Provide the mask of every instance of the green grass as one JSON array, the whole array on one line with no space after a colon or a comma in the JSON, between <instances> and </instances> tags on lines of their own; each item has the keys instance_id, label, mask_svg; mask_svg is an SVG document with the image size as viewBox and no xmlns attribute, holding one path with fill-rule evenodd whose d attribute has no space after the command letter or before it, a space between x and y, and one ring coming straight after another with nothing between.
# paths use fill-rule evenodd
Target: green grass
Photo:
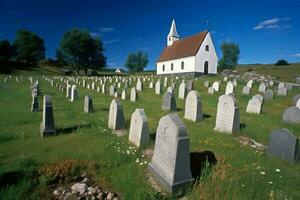
<instances>
[{"instance_id":1,"label":"green grass","mask_svg":"<svg viewBox=\"0 0 300 200\"><path fill-rule=\"evenodd\" d=\"M113 135L107 127L108 110L112 97L94 91L79 87L79 100L73 103L66 100L65 93L57 90L39 76L41 91L39 98L39 105L42 106L42 96L46 94L51 95L54 109L55 124L57 128L66 128L78 125L91 125L68 134L40 139L39 132L39 126L43 113L30 113L31 99L28 80L25 76L29 74L18 72L24 75L23 84L17 84L13 77L7 84L3 84L3 76L0 76L0 178L9 173L21 174L15 181L0 188L0 199L40 199L46 187L33 177L37 176L35 172L43 165L69 159L95 161L99 167L93 172L95 180L101 185L119 194L122 199L158 199L163 198L172 199L172 197L163 197L154 191L144 174L147 170L146 166L136 163L136 158L146 161L142 156L141 148L133 154L132 150L130 155L125 152L133 145L128 143L128 136L120 138ZM179 115L187 127L190 140L190 152L212 151L218 160L218 162L214 169L208 170L194 186L192 191L185 195L190 199L253 199L276 199L300 199L299 187L300 189L300 164L291 164L271 157L267 157L264 151L258 151L252 148L239 144L232 135L223 134L214 131L218 96L224 93L225 84L221 84L221 92L211 96L207 94L207 90L204 86L204 80L219 80L221 77L208 77L194 82L196 90L200 92L202 101L203 113L209 116L203 121L196 123L183 119L184 107L184 101L177 98L178 94L178 86L175 92ZM241 123L246 125L237 135L248 136L266 145L271 131L280 128L287 128L300 137L300 126L281 122L283 110L292 104L292 97L300 93L300 89L295 89L289 93L287 97L277 97L272 101L265 101L262 116L245 113L247 103L251 96L241 96L242 87L244 83L239 82L236 91L240 109ZM149 89L148 83L144 84L145 90L139 94L139 100L133 103L128 100L122 101L128 130L131 115L136 108L144 108L148 119L150 133L154 135L160 118L169 113L160 109L162 95L155 95L153 89ZM92 95L95 112L91 114L83 113L83 101L84 95ZM259 85L255 84L251 94L256 94ZM282 75L283 79L294 81L293 77ZM52 191L48 191L50 195L45 195L42 199L50 198ZM250 67L261 74L258 68ZM152 138L150 146L155 146ZM260 175L261 171L265 172L266 176ZM275 171L280 168L280 172Z\"/></svg>"}]
</instances>

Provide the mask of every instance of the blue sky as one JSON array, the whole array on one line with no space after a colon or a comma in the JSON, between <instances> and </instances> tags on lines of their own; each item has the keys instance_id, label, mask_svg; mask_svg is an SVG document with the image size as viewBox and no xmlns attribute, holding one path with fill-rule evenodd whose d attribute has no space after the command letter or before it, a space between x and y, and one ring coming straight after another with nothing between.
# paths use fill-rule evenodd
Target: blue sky
<instances>
[{"instance_id":1,"label":"blue sky","mask_svg":"<svg viewBox=\"0 0 300 200\"><path fill-rule=\"evenodd\" d=\"M105 55L108 59L108 65L114 67L124 66L128 53L140 50L145 51L149 56L148 69L154 69L156 60L166 44L166 37L169 31L172 19L175 19L178 33L181 38L203 31L207 28L211 31L215 47L219 57L221 57L220 46L225 41L235 42L239 44L241 53L239 63L273 63L281 57L291 62L300 62L300 0L225 0L221 1L207 0L132 0L87 0L83 1L67 0L0 0L0 40L5 39L14 40L16 31L20 29L28 29L40 35L45 41L47 57L53 57L64 32L73 28L87 29L94 36L100 37L104 43Z\"/></svg>"}]
</instances>

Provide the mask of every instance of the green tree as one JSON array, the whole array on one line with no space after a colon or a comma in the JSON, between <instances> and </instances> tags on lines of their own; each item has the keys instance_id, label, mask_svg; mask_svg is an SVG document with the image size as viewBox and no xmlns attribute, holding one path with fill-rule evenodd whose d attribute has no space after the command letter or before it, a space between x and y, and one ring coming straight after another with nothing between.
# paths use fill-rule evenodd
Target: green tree
<instances>
[{"instance_id":1,"label":"green tree","mask_svg":"<svg viewBox=\"0 0 300 200\"><path fill-rule=\"evenodd\" d=\"M221 45L222 55L223 55L221 59L219 61L219 67L222 69L227 69L234 68L238 63L238 61L240 53L239 45L234 43L224 43Z\"/></svg>"},{"instance_id":2,"label":"green tree","mask_svg":"<svg viewBox=\"0 0 300 200\"><path fill-rule=\"evenodd\" d=\"M144 70L144 69L147 65L149 61L148 59L148 55L147 54L140 51L136 52L138 53L130 53L127 58L125 65L128 69L129 71L136 72L140 72Z\"/></svg>"},{"instance_id":3,"label":"green tree","mask_svg":"<svg viewBox=\"0 0 300 200\"><path fill-rule=\"evenodd\" d=\"M84 70L87 75L87 69L93 69L95 70L104 68L106 65L106 58L103 53L104 49L103 50L103 45L100 38L94 38L90 35L88 31L84 30L74 29L65 33L60 43L60 45L56 52L56 57L59 63L66 63L74 69L76 69L78 76L80 69L84 69Z\"/></svg>"},{"instance_id":4,"label":"green tree","mask_svg":"<svg viewBox=\"0 0 300 200\"><path fill-rule=\"evenodd\" d=\"M0 61L10 61L15 55L15 50L14 46L12 46L8 40L2 40L4 41L0 41Z\"/></svg>"},{"instance_id":5,"label":"green tree","mask_svg":"<svg viewBox=\"0 0 300 200\"><path fill-rule=\"evenodd\" d=\"M289 65L289 64L286 60L282 59L278 60L275 64L275 66L282 66Z\"/></svg>"},{"instance_id":6,"label":"green tree","mask_svg":"<svg viewBox=\"0 0 300 200\"><path fill-rule=\"evenodd\" d=\"M17 32L16 39L14 43L14 45L16 49L16 61L26 62L28 64L37 64L38 61L45 58L45 48L43 39L34 33L30 32L26 30L21 30Z\"/></svg>"}]
</instances>

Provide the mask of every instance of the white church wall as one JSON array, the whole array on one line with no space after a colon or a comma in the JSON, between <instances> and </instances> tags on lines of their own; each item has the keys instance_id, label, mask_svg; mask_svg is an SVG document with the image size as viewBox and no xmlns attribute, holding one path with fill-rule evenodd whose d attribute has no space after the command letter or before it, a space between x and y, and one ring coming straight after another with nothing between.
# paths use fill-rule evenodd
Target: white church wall
<instances>
[{"instance_id":1,"label":"white church wall","mask_svg":"<svg viewBox=\"0 0 300 200\"><path fill-rule=\"evenodd\" d=\"M208 61L208 73L211 74L217 74L218 57L217 56L213 43L211 38L210 33L208 33L205 38L197 53L195 57L195 71L198 72L204 73L204 65L205 61ZM206 45L209 45L209 51L206 51L205 49Z\"/></svg>"},{"instance_id":2,"label":"white church wall","mask_svg":"<svg viewBox=\"0 0 300 200\"><path fill-rule=\"evenodd\" d=\"M167 61L159 62L157 62L157 74L161 75L162 74L182 73L193 72L195 72L195 56L191 56L189 57L181 58ZM184 69L181 69L181 62L184 62ZM171 69L171 65L173 62L173 72ZM163 65L165 65L165 69L163 72Z\"/></svg>"}]
</instances>

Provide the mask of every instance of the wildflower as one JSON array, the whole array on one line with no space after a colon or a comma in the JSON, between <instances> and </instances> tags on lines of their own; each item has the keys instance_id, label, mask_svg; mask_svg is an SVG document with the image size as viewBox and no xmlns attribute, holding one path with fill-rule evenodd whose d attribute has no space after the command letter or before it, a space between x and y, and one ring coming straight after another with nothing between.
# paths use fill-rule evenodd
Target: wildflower
<instances>
[{"instance_id":1,"label":"wildflower","mask_svg":"<svg viewBox=\"0 0 300 200\"><path fill-rule=\"evenodd\" d=\"M269 183L269 184L273 184L270 180Z\"/></svg>"},{"instance_id":2,"label":"wildflower","mask_svg":"<svg viewBox=\"0 0 300 200\"><path fill-rule=\"evenodd\" d=\"M245 187L245 185L243 184L240 186Z\"/></svg>"},{"instance_id":3,"label":"wildflower","mask_svg":"<svg viewBox=\"0 0 300 200\"><path fill-rule=\"evenodd\" d=\"M136 161L136 163L139 163L139 158L137 158Z\"/></svg>"},{"instance_id":4,"label":"wildflower","mask_svg":"<svg viewBox=\"0 0 300 200\"><path fill-rule=\"evenodd\" d=\"M266 175L266 173L262 171L259 173L264 176Z\"/></svg>"},{"instance_id":5,"label":"wildflower","mask_svg":"<svg viewBox=\"0 0 300 200\"><path fill-rule=\"evenodd\" d=\"M280 172L280 169L276 169L276 172Z\"/></svg>"}]
</instances>

